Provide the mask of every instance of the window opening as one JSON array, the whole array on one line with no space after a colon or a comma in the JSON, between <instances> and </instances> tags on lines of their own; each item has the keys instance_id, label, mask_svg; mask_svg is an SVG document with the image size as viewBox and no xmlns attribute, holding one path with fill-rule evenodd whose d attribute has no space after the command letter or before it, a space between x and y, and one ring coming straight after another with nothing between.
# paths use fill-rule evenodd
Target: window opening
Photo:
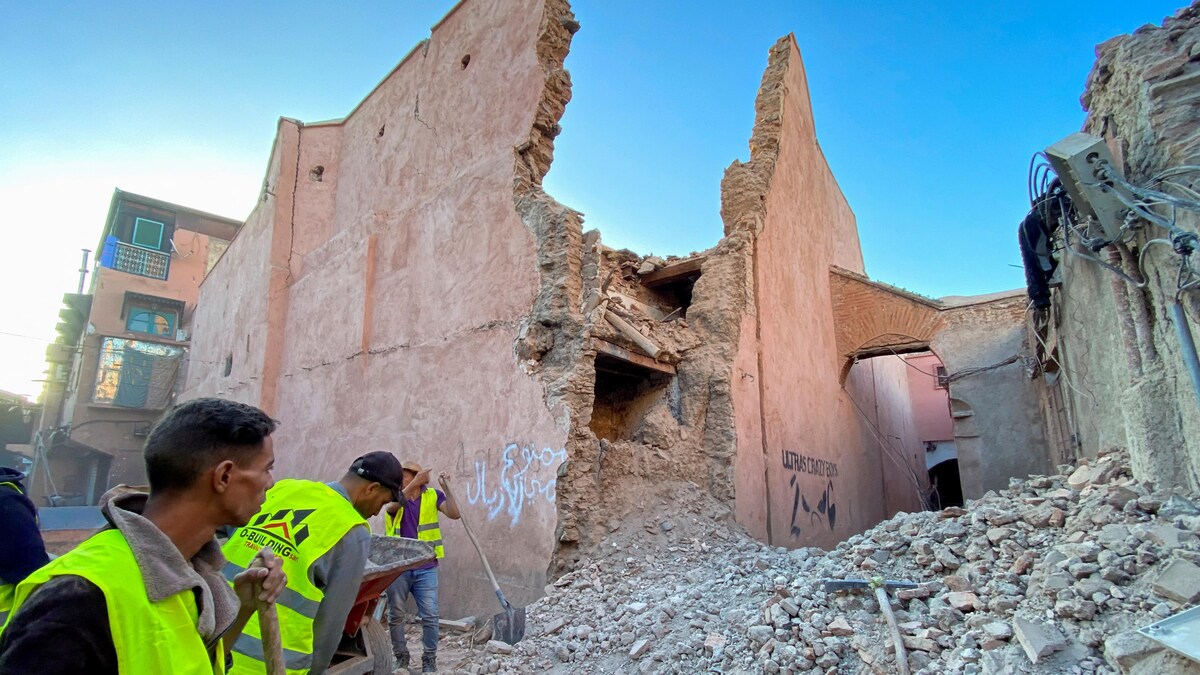
<instances>
[{"instance_id":1,"label":"window opening","mask_svg":"<svg viewBox=\"0 0 1200 675\"><path fill-rule=\"evenodd\" d=\"M161 250L163 234L165 226L163 223L139 217L135 219L131 243L141 247L157 250Z\"/></svg>"},{"instance_id":2,"label":"window opening","mask_svg":"<svg viewBox=\"0 0 1200 675\"><path fill-rule=\"evenodd\" d=\"M155 310L143 307L133 306L130 311L125 330L174 339L177 316L174 312Z\"/></svg>"}]
</instances>

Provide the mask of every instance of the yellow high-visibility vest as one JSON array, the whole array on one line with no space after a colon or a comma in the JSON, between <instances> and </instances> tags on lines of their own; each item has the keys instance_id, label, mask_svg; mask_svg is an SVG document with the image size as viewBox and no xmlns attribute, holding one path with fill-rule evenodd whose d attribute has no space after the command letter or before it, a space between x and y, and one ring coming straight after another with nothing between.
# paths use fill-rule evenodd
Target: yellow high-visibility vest
<instances>
[{"instance_id":1,"label":"yellow high-visibility vest","mask_svg":"<svg viewBox=\"0 0 1200 675\"><path fill-rule=\"evenodd\" d=\"M313 622L325 593L313 584L309 573L312 565L333 547L354 527L367 527L367 523L344 496L321 482L286 479L278 482L269 490L260 512L245 526L236 530L222 549L228 561L224 574L230 580L250 565L255 555L265 546L269 546L283 561L283 570L287 578L287 587L277 600L279 624L287 675L302 675L311 669L314 639ZM261 675L265 669L261 636L256 615L252 617L233 646L234 657L231 675Z\"/></svg>"},{"instance_id":2,"label":"yellow high-visibility vest","mask_svg":"<svg viewBox=\"0 0 1200 675\"><path fill-rule=\"evenodd\" d=\"M104 593L111 634L121 675L140 675L144 673L166 673L190 675L223 675L225 668L224 649L220 641L214 643L211 654L197 631L198 610L193 589L182 591L158 602L151 602L146 591L141 571L130 547L120 530L109 529L92 536L70 552L34 572L17 586L9 623L20 620L19 609L34 591L54 577L65 575L81 576L97 586Z\"/></svg>"},{"instance_id":3,"label":"yellow high-visibility vest","mask_svg":"<svg viewBox=\"0 0 1200 675\"><path fill-rule=\"evenodd\" d=\"M443 558L444 550L438 514L436 489L426 488L421 496L418 518L417 539L433 545L437 560ZM395 515L385 513L385 535L390 536L399 536L399 529L405 506L402 502Z\"/></svg>"}]
</instances>

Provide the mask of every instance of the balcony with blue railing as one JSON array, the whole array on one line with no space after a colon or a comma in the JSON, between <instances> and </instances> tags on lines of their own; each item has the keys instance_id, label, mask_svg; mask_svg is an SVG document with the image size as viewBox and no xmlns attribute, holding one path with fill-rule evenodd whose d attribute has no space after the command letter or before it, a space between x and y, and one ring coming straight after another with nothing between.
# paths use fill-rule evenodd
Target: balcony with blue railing
<instances>
[{"instance_id":1,"label":"balcony with blue railing","mask_svg":"<svg viewBox=\"0 0 1200 675\"><path fill-rule=\"evenodd\" d=\"M118 270L142 276L158 279L166 279L168 275L170 256L166 253L148 249L117 241L113 253L111 265L106 265Z\"/></svg>"}]
</instances>

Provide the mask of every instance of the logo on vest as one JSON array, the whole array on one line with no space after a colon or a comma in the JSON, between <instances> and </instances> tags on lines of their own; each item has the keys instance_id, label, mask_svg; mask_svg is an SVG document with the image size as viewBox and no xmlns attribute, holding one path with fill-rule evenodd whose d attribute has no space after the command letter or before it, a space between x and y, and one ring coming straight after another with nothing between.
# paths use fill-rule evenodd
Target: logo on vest
<instances>
[{"instance_id":1,"label":"logo on vest","mask_svg":"<svg viewBox=\"0 0 1200 675\"><path fill-rule=\"evenodd\" d=\"M264 547L270 547L277 554L295 561L299 559L295 551L309 536L309 525L304 522L316 509L284 509L273 513L262 513L248 525L238 530L238 535L243 539L246 546L258 550Z\"/></svg>"}]
</instances>

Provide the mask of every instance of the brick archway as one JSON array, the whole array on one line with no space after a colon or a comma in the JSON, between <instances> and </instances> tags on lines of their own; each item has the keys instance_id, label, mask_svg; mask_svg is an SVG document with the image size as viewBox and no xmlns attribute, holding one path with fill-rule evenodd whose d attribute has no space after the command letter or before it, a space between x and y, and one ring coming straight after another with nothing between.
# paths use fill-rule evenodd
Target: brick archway
<instances>
[{"instance_id":1,"label":"brick archway","mask_svg":"<svg viewBox=\"0 0 1200 675\"><path fill-rule=\"evenodd\" d=\"M898 288L870 280L866 277L838 267L830 267L830 282L839 370L843 382L856 359L889 354L907 353L926 350L942 323L942 305L936 301Z\"/></svg>"}]
</instances>

